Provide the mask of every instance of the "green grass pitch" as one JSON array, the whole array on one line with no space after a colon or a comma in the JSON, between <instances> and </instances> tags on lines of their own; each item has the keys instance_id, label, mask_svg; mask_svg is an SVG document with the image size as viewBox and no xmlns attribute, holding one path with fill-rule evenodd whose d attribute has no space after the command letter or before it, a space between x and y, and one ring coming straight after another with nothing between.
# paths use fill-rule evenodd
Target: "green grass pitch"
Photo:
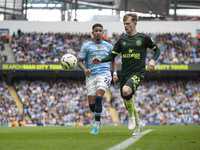
<instances>
[{"instance_id":1,"label":"green grass pitch","mask_svg":"<svg viewBox=\"0 0 200 150\"><path fill-rule=\"evenodd\" d=\"M89 134L93 127L84 126L86 127L74 127L68 126L66 127L0 127L0 150L105 150L118 144L124 141L132 136L133 131L128 130L127 126L101 126L100 130L98 135L91 135ZM125 150L200 150L200 126L146 126L142 131L148 129L152 129L154 130L145 135Z\"/></svg>"}]
</instances>

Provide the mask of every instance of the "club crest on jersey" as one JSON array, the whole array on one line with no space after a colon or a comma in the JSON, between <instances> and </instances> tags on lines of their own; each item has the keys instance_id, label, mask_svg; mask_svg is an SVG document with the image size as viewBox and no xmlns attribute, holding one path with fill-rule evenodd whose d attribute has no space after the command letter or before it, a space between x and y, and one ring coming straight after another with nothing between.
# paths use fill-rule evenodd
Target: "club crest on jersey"
<instances>
[{"instance_id":1,"label":"club crest on jersey","mask_svg":"<svg viewBox=\"0 0 200 150\"><path fill-rule=\"evenodd\" d=\"M142 43L141 40L137 40L136 43L137 46L141 46Z\"/></svg>"},{"instance_id":2,"label":"club crest on jersey","mask_svg":"<svg viewBox=\"0 0 200 150\"><path fill-rule=\"evenodd\" d=\"M123 45L127 44L125 43L127 42L123 42Z\"/></svg>"},{"instance_id":3,"label":"club crest on jersey","mask_svg":"<svg viewBox=\"0 0 200 150\"><path fill-rule=\"evenodd\" d=\"M101 48L101 46L97 46L97 49L100 50Z\"/></svg>"}]
</instances>

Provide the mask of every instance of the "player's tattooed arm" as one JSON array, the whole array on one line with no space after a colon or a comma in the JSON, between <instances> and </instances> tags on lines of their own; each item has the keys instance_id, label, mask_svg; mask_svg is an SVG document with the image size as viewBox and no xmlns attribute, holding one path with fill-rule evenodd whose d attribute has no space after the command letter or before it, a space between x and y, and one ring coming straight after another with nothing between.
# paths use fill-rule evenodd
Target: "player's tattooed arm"
<instances>
[{"instance_id":1,"label":"player's tattooed arm","mask_svg":"<svg viewBox=\"0 0 200 150\"><path fill-rule=\"evenodd\" d=\"M90 76L89 75L93 73L88 69L86 68L84 62L83 61L85 60L79 59L78 66L85 72L86 76Z\"/></svg>"}]
</instances>

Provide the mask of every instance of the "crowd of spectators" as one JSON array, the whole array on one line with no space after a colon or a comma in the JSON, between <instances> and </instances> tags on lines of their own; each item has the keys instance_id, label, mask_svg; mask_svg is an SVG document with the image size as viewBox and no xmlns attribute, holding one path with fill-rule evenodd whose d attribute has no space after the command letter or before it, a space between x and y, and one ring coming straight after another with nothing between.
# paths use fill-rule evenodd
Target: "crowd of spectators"
<instances>
[{"instance_id":1,"label":"crowd of spectators","mask_svg":"<svg viewBox=\"0 0 200 150\"><path fill-rule=\"evenodd\" d=\"M140 119L150 125L161 125L182 124L186 125L191 124L200 124L200 83L195 80L157 80L155 81L149 81L145 82L139 87L134 95L134 103L138 111ZM116 108L120 119L121 124L127 124L128 115L124 105L123 100L120 95L119 84L113 84L110 88L112 94L111 101L112 106Z\"/></svg>"},{"instance_id":2,"label":"crowd of spectators","mask_svg":"<svg viewBox=\"0 0 200 150\"><path fill-rule=\"evenodd\" d=\"M86 88L84 83L80 81L77 82L69 80L45 81L36 80L36 81L21 80L14 83L19 96L23 102L25 115L29 114L31 119L35 124L40 125L73 125L71 126L79 125L77 126L86 125L92 125L94 122L94 116L89 109L87 98L87 93ZM102 124L107 124L112 122L112 118L110 114L108 109L109 103L105 103L105 98L103 104L102 121L101 119Z\"/></svg>"},{"instance_id":3,"label":"crowd of spectators","mask_svg":"<svg viewBox=\"0 0 200 150\"><path fill-rule=\"evenodd\" d=\"M9 94L7 85L4 81L0 81L0 120L1 126L10 126L14 120L19 120L25 115L29 115L33 123L39 125L58 125L73 126L92 125L94 122L94 115L90 110L88 104L85 83L81 81L64 80L46 81L38 80L34 81L26 80L20 80L13 83L22 102L24 110L24 115L21 112L21 110L17 108L13 99ZM138 111L140 119L148 125L163 125L182 124L180 125L200 124L200 83L196 80L161 80L149 81L147 80L139 87L134 95L134 103ZM120 125L127 125L128 121L128 113L125 107L123 100L120 95L119 83L111 84L110 90L112 95L110 100L110 104L106 101L104 96L102 119L102 124L105 125L114 124L109 110L109 105L116 108L120 121Z\"/></svg>"},{"instance_id":4,"label":"crowd of spectators","mask_svg":"<svg viewBox=\"0 0 200 150\"><path fill-rule=\"evenodd\" d=\"M23 31L20 35L16 35L12 36L11 45L15 57L17 62L24 63L58 63L62 55L66 53L70 53L76 56L79 54L80 48L83 43L88 41L91 39L91 35L86 33L84 34L78 33L74 34L68 33L35 33L37 32L31 33L23 33ZM157 61L157 64L183 64L196 63L200 63L200 43L197 39L193 39L190 33L186 34L181 33L175 34L167 33L169 34L149 34L149 35L161 49L161 55ZM108 38L108 42L114 45L114 43L118 40L121 35L120 35L114 33L112 37ZM152 55L153 51L148 50L146 62L148 62ZM121 62L121 54L116 59L118 64L122 63Z\"/></svg>"},{"instance_id":5,"label":"crowd of spectators","mask_svg":"<svg viewBox=\"0 0 200 150\"><path fill-rule=\"evenodd\" d=\"M37 32L31 33L22 33L24 32L20 33L20 34L12 36L11 43L11 47L13 51L16 61L20 63L59 63L61 56L66 53L77 55L83 42L86 42L91 38L89 34L77 34L63 33L65 34L57 33L35 33Z\"/></svg>"},{"instance_id":6,"label":"crowd of spectators","mask_svg":"<svg viewBox=\"0 0 200 150\"><path fill-rule=\"evenodd\" d=\"M197 39L193 39L189 33L187 34L179 33L181 34L173 34L170 33L166 34L158 34L150 35L161 50L161 55L158 59L158 63L161 64L187 64L200 63L200 43ZM151 55L149 53L148 56L150 60Z\"/></svg>"},{"instance_id":7,"label":"crowd of spectators","mask_svg":"<svg viewBox=\"0 0 200 150\"><path fill-rule=\"evenodd\" d=\"M17 121L24 120L23 117L22 111L15 105L15 101L13 99L10 95L8 91L8 87L5 81L6 80L0 80L0 126L12 126L13 121Z\"/></svg>"}]
</instances>

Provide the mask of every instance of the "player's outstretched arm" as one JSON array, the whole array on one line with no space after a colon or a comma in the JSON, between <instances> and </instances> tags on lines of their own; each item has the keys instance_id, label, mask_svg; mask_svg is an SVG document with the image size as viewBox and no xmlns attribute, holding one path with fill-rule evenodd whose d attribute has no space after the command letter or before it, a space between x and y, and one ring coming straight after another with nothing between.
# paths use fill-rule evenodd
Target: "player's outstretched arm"
<instances>
[{"instance_id":1,"label":"player's outstretched arm","mask_svg":"<svg viewBox=\"0 0 200 150\"><path fill-rule=\"evenodd\" d=\"M114 60L114 58L118 55L114 53L112 53L107 56L101 59L95 57L91 60L93 64L97 64L107 62Z\"/></svg>"},{"instance_id":2,"label":"player's outstretched arm","mask_svg":"<svg viewBox=\"0 0 200 150\"><path fill-rule=\"evenodd\" d=\"M96 57L95 57L91 60L93 64L97 64L101 63L101 59L100 59Z\"/></svg>"}]
</instances>

